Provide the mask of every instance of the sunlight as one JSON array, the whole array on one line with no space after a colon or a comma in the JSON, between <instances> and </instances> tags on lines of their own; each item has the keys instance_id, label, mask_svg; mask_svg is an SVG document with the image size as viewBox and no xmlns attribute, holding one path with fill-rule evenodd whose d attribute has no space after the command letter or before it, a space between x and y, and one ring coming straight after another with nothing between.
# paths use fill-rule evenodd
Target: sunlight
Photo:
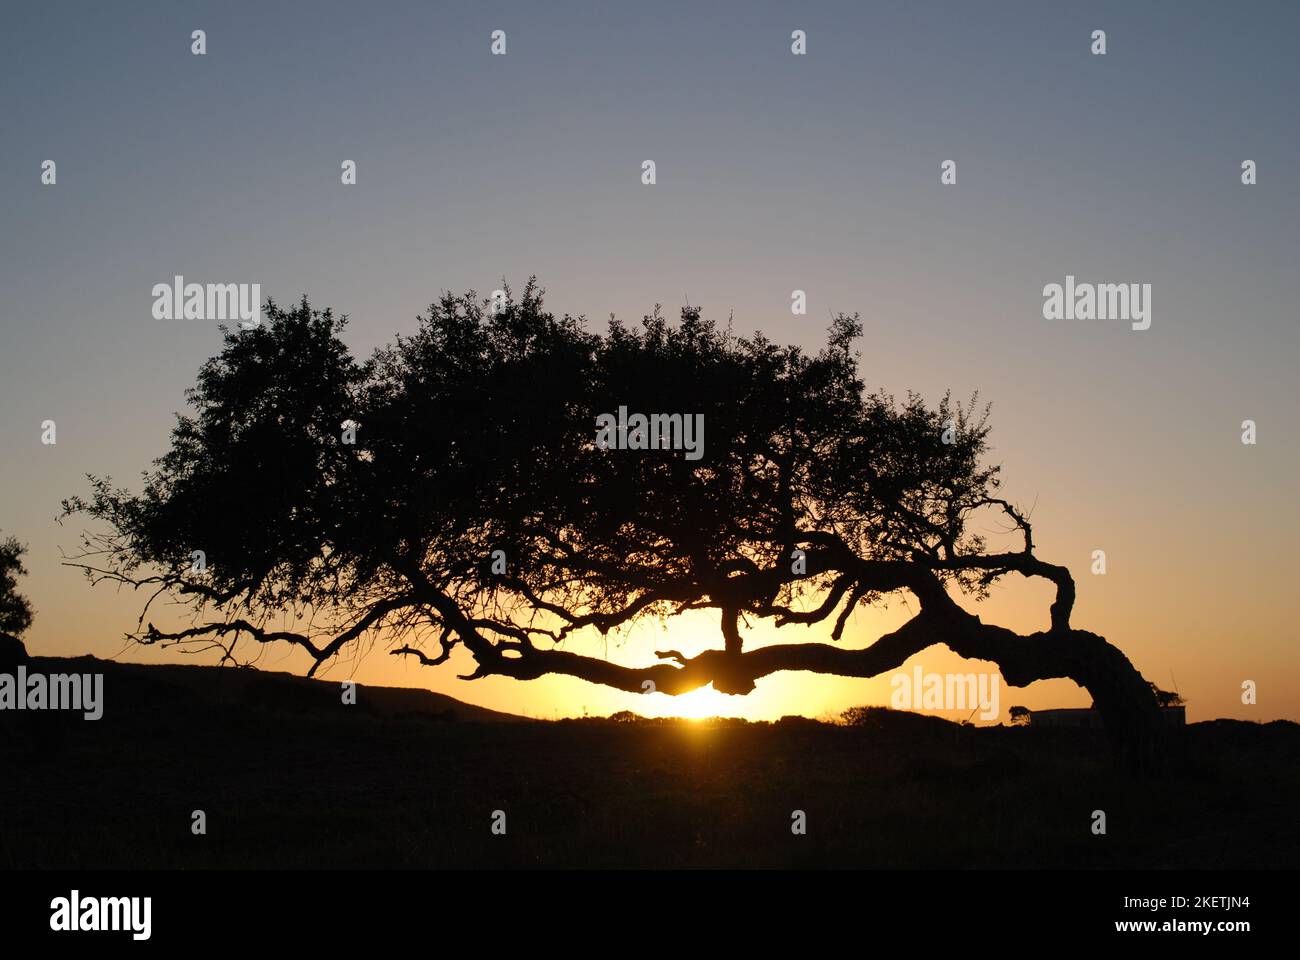
<instances>
[{"instance_id":1,"label":"sunlight","mask_svg":"<svg viewBox=\"0 0 1300 960\"><path fill-rule=\"evenodd\" d=\"M685 694L667 699L662 709L661 716L669 717L674 716L694 720L710 718L716 716L734 716L737 711L736 698L730 697L717 691L711 686L706 686Z\"/></svg>"}]
</instances>

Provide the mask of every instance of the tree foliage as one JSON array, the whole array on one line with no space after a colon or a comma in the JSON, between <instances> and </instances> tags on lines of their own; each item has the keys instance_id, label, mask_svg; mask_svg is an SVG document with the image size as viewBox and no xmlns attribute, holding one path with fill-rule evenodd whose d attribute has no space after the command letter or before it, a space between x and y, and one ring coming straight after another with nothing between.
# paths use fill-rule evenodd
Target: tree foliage
<instances>
[{"instance_id":1,"label":"tree foliage","mask_svg":"<svg viewBox=\"0 0 1300 960\"><path fill-rule=\"evenodd\" d=\"M0 542L0 634L18 638L30 627L33 615L30 603L17 589L18 577L28 574L22 560L27 548L12 536Z\"/></svg>"}]
</instances>

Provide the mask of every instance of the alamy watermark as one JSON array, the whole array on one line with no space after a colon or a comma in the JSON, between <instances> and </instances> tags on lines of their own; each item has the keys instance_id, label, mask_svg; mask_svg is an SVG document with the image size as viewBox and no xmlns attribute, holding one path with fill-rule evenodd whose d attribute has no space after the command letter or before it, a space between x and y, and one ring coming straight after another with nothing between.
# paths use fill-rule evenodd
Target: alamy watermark
<instances>
[{"instance_id":1,"label":"alamy watermark","mask_svg":"<svg viewBox=\"0 0 1300 960\"><path fill-rule=\"evenodd\" d=\"M83 897L75 888L68 897L57 897L51 900L50 930L58 932L101 931L127 931L132 933L132 938L138 941L151 939L152 897Z\"/></svg>"},{"instance_id":2,"label":"alamy watermark","mask_svg":"<svg viewBox=\"0 0 1300 960\"><path fill-rule=\"evenodd\" d=\"M0 673L0 710L30 711L41 710L59 710L82 711L85 720L99 720L103 714L103 674L55 674L29 673L25 666L19 665L15 674Z\"/></svg>"},{"instance_id":3,"label":"alamy watermark","mask_svg":"<svg viewBox=\"0 0 1300 960\"><path fill-rule=\"evenodd\" d=\"M890 681L892 689L891 706L899 710L979 710L979 719L992 720L999 716L1000 687L1000 674L954 674L924 673L920 665L915 665L911 674L901 672L894 674Z\"/></svg>"},{"instance_id":4,"label":"alamy watermark","mask_svg":"<svg viewBox=\"0 0 1300 960\"><path fill-rule=\"evenodd\" d=\"M206 284L186 283L183 276L176 275L171 284L159 283L153 286L151 294L154 298L152 316L159 320L239 320L242 328L251 329L259 326L261 308L260 283L210 283Z\"/></svg>"},{"instance_id":5,"label":"alamy watermark","mask_svg":"<svg viewBox=\"0 0 1300 960\"><path fill-rule=\"evenodd\" d=\"M1096 284L1076 281L1074 275L1067 275L1064 284L1052 283L1043 287L1043 318L1050 320L1129 320L1133 330L1147 330L1151 325L1151 283L1110 283Z\"/></svg>"},{"instance_id":6,"label":"alamy watermark","mask_svg":"<svg viewBox=\"0 0 1300 960\"><path fill-rule=\"evenodd\" d=\"M599 414L596 419L596 444L600 449L653 450L684 450L686 461L699 461L704 453L704 414L628 414L626 406L619 406L617 415L608 413Z\"/></svg>"}]
</instances>

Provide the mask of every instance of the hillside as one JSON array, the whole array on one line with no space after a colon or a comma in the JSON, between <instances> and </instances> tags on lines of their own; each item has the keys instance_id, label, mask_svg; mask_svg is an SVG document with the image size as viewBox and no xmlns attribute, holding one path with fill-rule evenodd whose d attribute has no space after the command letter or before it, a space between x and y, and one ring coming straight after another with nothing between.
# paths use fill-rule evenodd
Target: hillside
<instances>
[{"instance_id":1,"label":"hillside","mask_svg":"<svg viewBox=\"0 0 1300 960\"><path fill-rule=\"evenodd\" d=\"M332 713L341 706L341 678L336 680L311 679L288 673L255 669L196 665L153 665L118 663L87 656L73 659L32 658L28 669L50 673L65 672L104 672L107 710L133 711L163 709L184 701L195 711L205 705L213 707L239 707L305 713ZM449 696L424 689L369 686L358 683L355 710L365 715L470 722L528 722L525 718L468 704Z\"/></svg>"},{"instance_id":2,"label":"hillside","mask_svg":"<svg viewBox=\"0 0 1300 960\"><path fill-rule=\"evenodd\" d=\"M361 688L357 707L340 705L337 684L278 674L207 667L121 665L85 659L33 661L31 667L49 672L101 669L107 674L104 719L90 723L68 715L0 713L0 868L447 867L591 866L1138 867L1291 867L1300 860L1300 728L1292 723L1203 722L1175 732L1173 771L1160 781L1135 781L1113 770L1104 740L1092 731L964 727L935 718L877 710L854 728L797 718L774 723L605 720L522 721L424 691ZM1092 811L1107 811L1107 836L1091 833ZM506 836L490 833L496 809L509 816ZM794 810L807 815L807 835L791 834ZM194 810L207 814L207 834L190 832Z\"/></svg>"}]
</instances>

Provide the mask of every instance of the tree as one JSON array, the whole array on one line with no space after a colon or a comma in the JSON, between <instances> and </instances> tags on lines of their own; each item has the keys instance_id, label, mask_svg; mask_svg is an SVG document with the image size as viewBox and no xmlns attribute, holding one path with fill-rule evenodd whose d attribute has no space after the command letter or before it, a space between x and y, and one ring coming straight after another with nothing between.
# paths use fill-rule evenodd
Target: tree
<instances>
[{"instance_id":1,"label":"tree","mask_svg":"<svg viewBox=\"0 0 1300 960\"><path fill-rule=\"evenodd\" d=\"M1027 708L1023 706L1012 706L1009 711L1009 718L1012 726L1023 726L1027 725L1031 722L1032 712Z\"/></svg>"},{"instance_id":2,"label":"tree","mask_svg":"<svg viewBox=\"0 0 1300 960\"><path fill-rule=\"evenodd\" d=\"M320 666L350 645L383 636L397 653L437 666L462 647L476 664L468 677L563 674L634 692L683 693L704 685L740 696L769 674L789 669L870 678L938 642L967 658L994 661L1012 686L1063 676L1090 690L1118 747L1137 764L1156 759L1159 716L1148 684L1117 647L1070 623L1076 587L1068 569L1037 557L1029 516L998 495L999 469L987 464L987 407L865 393L853 344L863 331L858 317L838 316L818 354L721 331L689 306L673 326L656 309L636 331L612 319L605 335L587 334L582 319L549 314L532 280L519 298L500 302L446 294L420 317L417 331L357 363L338 337L346 321L302 303L287 311L268 302L264 325L227 333L221 353L203 366L166 452L136 495L92 476L90 497L66 500L64 510L107 522L108 533L86 533L79 564L95 582L107 579L153 590L133 638L143 643L215 644L232 661L241 640L297 644ZM670 617L691 609L716 612L723 644L693 657L661 650L655 663L630 668L565 649L564 639L580 630L614 631L645 617ZM960 605L1008 575L1045 579L1055 590L1047 630L1025 635L983 621ZM908 623L859 650L839 646L851 611L901 595L917 607ZM676 449L650 449L648 430L632 425L609 450L594 425L619 411L679 414ZM832 643L792 643L745 650L742 629L755 618L782 625L830 622ZM177 630L144 623L152 600L165 594L191 605L195 621ZM972 521L1000 515L1021 540L1014 549L992 552ZM685 425L705 426L703 450L686 449ZM359 424L349 444L344 423Z\"/></svg>"},{"instance_id":3,"label":"tree","mask_svg":"<svg viewBox=\"0 0 1300 960\"><path fill-rule=\"evenodd\" d=\"M7 672L10 668L26 659L26 651L20 637L30 626L33 617L30 602L17 591L17 578L28 573L21 559L27 548L15 538L10 537L0 543L0 672Z\"/></svg>"},{"instance_id":4,"label":"tree","mask_svg":"<svg viewBox=\"0 0 1300 960\"><path fill-rule=\"evenodd\" d=\"M1177 692L1166 691L1161 689L1154 683L1150 683L1149 686L1158 706L1161 708L1181 706L1185 705L1185 699Z\"/></svg>"},{"instance_id":5,"label":"tree","mask_svg":"<svg viewBox=\"0 0 1300 960\"><path fill-rule=\"evenodd\" d=\"M21 559L27 548L12 536L0 543L0 633L18 637L28 629L32 621L32 611L29 601L17 592L17 578L28 573Z\"/></svg>"}]
</instances>

